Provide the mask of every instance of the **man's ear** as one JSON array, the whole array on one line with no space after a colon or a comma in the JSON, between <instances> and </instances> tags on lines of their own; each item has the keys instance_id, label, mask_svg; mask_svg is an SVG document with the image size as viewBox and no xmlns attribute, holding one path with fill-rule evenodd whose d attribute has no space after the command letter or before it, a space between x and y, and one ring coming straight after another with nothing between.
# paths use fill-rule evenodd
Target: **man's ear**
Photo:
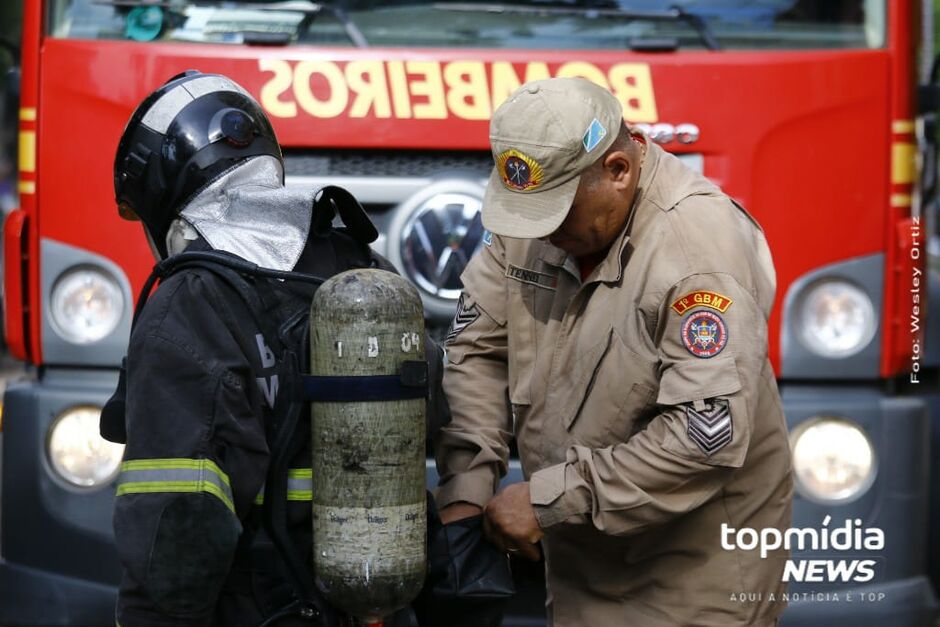
<instances>
[{"instance_id":1,"label":"man's ear","mask_svg":"<svg viewBox=\"0 0 940 627\"><path fill-rule=\"evenodd\" d=\"M626 152L617 150L612 152L605 157L603 163L605 172L612 182L619 184L628 185L633 174L634 167L629 157Z\"/></svg>"}]
</instances>

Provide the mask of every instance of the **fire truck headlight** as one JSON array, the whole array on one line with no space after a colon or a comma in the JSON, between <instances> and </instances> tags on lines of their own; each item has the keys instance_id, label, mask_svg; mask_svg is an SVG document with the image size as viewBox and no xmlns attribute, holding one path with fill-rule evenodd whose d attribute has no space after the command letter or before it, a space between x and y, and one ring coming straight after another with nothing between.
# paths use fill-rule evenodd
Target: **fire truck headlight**
<instances>
[{"instance_id":1,"label":"fire truck headlight","mask_svg":"<svg viewBox=\"0 0 940 627\"><path fill-rule=\"evenodd\" d=\"M71 269L59 277L52 289L50 301L50 312L52 324L58 334L64 339L75 344L88 344L103 339L115 330L122 318L124 310L124 298L119 284L109 275L98 269L86 266Z\"/></svg>"},{"instance_id":2,"label":"fire truck headlight","mask_svg":"<svg viewBox=\"0 0 940 627\"><path fill-rule=\"evenodd\" d=\"M800 424L790 436L794 471L798 491L811 500L827 502L843 502L851 500L863 493L872 485L876 472L876 461L873 446L864 431L856 424L848 420L830 417L814 417Z\"/></svg>"},{"instance_id":3,"label":"fire truck headlight","mask_svg":"<svg viewBox=\"0 0 940 627\"><path fill-rule=\"evenodd\" d=\"M104 486L113 481L118 474L125 446L106 441L99 434L100 407L82 406L69 409L56 418L49 430L47 440L47 453L51 467L59 477L71 485L83 488L92 488Z\"/></svg>"},{"instance_id":4,"label":"fire truck headlight","mask_svg":"<svg viewBox=\"0 0 940 627\"><path fill-rule=\"evenodd\" d=\"M867 346L875 335L877 324L875 309L871 300L863 290L845 281L832 279L820 282L810 288L801 300L798 313L799 326L802 343L810 350L823 357L832 358L848 357L859 352Z\"/></svg>"}]
</instances>

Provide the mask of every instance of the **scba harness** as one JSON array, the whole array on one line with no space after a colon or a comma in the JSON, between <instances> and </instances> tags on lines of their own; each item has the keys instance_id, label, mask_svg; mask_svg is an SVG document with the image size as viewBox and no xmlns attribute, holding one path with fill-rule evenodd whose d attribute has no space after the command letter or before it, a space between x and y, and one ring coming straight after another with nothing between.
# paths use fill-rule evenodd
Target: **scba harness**
<instances>
[{"instance_id":1,"label":"scba harness","mask_svg":"<svg viewBox=\"0 0 940 627\"><path fill-rule=\"evenodd\" d=\"M305 409L312 402L390 401L428 397L428 363L424 361L406 362L398 375L347 377L325 377L309 375L309 305L316 290L327 278L313 274L264 268L226 252L210 250L202 241L185 251L157 263L141 290L133 316L132 329L136 325L150 295L157 283L185 270L209 273L228 287L242 302L263 339L263 346L275 358L273 377L270 370L255 373L259 380L276 381L276 388L265 395L271 405L270 418L265 424L265 434L270 455L263 492L255 504L261 509L260 526L273 544L280 564L266 570L279 573L290 587L292 599L267 615L261 626L272 626L289 617L314 621L326 627L342 625L343 617L321 595L307 566L306 551L299 549L289 533L288 504L292 494L291 483L294 479L290 466L309 440L309 424L303 418ZM127 437L125 420L127 381L125 357L115 393L102 410L100 426L102 436L110 441L126 443ZM343 221L354 224L352 229L336 229L346 242L358 244L344 251L349 265L354 268L376 267L376 259L369 254L365 240L371 234L356 214L340 202L338 210ZM290 284L303 286L304 304L287 316L272 315L272 310L283 306L285 301L277 296ZM313 235L329 233L337 205L334 195L327 207L334 210L315 210ZM361 213L373 234L375 229Z\"/></svg>"}]
</instances>

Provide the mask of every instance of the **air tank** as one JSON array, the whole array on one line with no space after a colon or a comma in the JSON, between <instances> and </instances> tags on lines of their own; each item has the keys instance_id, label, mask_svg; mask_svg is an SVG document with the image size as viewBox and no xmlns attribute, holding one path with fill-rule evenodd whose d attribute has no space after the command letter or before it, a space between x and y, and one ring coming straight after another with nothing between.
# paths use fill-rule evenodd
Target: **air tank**
<instances>
[{"instance_id":1,"label":"air tank","mask_svg":"<svg viewBox=\"0 0 940 627\"><path fill-rule=\"evenodd\" d=\"M310 311L310 373L316 377L340 377L344 379L319 379L342 400L312 402L313 521L314 563L318 586L333 605L365 622L378 621L412 602L422 587L426 569L425 398L387 399L398 396L395 385L403 372L420 372L425 360L423 305L415 288L403 278L387 271L365 269L347 271L330 278L317 291Z\"/></svg>"}]
</instances>

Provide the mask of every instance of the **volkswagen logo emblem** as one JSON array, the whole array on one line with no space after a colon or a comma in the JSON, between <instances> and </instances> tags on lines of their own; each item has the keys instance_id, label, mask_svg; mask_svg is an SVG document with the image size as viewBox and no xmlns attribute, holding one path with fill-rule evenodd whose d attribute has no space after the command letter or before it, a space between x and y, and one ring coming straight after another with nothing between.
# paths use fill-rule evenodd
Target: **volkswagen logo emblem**
<instances>
[{"instance_id":1,"label":"volkswagen logo emblem","mask_svg":"<svg viewBox=\"0 0 940 627\"><path fill-rule=\"evenodd\" d=\"M399 229L392 228L389 234L389 252L393 262L397 263L407 277L418 286L431 312L448 317L453 315L453 309L462 289L460 276L471 258L480 248L484 232L480 211L482 207L483 186L465 180L452 180L433 184L404 203L400 209Z\"/></svg>"}]
</instances>

